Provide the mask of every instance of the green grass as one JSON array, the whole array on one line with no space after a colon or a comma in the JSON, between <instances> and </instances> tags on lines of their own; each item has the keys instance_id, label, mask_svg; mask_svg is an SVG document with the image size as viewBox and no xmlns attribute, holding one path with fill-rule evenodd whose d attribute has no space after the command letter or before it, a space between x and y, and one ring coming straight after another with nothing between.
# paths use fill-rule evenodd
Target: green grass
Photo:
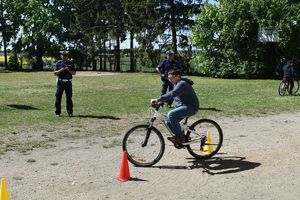
<instances>
[{"instance_id":1,"label":"green grass","mask_svg":"<svg viewBox=\"0 0 300 200\"><path fill-rule=\"evenodd\" d=\"M9 151L16 151L25 154L35 148L49 148L53 146L52 142L65 138L73 139L98 135L105 139L104 148L110 148L120 144L118 140L110 137L122 134L135 123L147 123L148 111L150 99L158 97L161 89L161 81L157 74L147 73L127 73L99 76L74 76L73 86L74 118L67 117L65 99L63 95L62 108L63 117L57 118L54 113L54 107L56 83L53 72L11 72L0 73L0 156ZM270 114L284 112L294 112L300 110L300 96L288 96L280 97L277 91L280 80L231 80L196 77L190 77L195 82L194 87L199 97L201 104L201 109L195 117L235 116L246 115L258 116L264 114ZM167 112L169 108L163 108L162 112Z\"/></svg>"},{"instance_id":2,"label":"green grass","mask_svg":"<svg viewBox=\"0 0 300 200\"><path fill-rule=\"evenodd\" d=\"M13 129L17 127L38 127L45 128L66 123L79 123L89 118L129 118L134 115L145 115L147 112L149 100L160 95L161 83L159 78L156 74L142 73L126 73L119 75L87 77L74 77L73 87L74 115L82 117L75 117L71 119L63 117L58 120L54 115L55 85L55 78L52 72L15 72L13 73L0 73L0 111L1 115L0 122L0 129ZM195 77L190 77L195 83L194 87L200 99L202 109L198 112L197 116L209 116L258 115L268 113L299 110L300 106L300 96L288 96L280 97L277 91L279 80L230 80ZM65 95L62 104L62 111L65 116Z\"/></svg>"}]
</instances>

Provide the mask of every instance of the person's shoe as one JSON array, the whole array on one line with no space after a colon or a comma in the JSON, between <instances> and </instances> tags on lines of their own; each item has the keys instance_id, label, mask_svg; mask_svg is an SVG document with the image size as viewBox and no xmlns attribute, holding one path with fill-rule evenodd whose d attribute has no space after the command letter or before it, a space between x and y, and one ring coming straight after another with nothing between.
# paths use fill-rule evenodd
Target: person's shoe
<instances>
[{"instance_id":1,"label":"person's shoe","mask_svg":"<svg viewBox=\"0 0 300 200\"><path fill-rule=\"evenodd\" d=\"M172 108L172 103L168 103L167 106L168 108Z\"/></svg>"},{"instance_id":2,"label":"person's shoe","mask_svg":"<svg viewBox=\"0 0 300 200\"><path fill-rule=\"evenodd\" d=\"M167 137L168 140L172 142L175 140L175 136L171 136L173 137Z\"/></svg>"},{"instance_id":3,"label":"person's shoe","mask_svg":"<svg viewBox=\"0 0 300 200\"><path fill-rule=\"evenodd\" d=\"M56 114L56 117L61 117L61 115L60 114Z\"/></svg>"},{"instance_id":4,"label":"person's shoe","mask_svg":"<svg viewBox=\"0 0 300 200\"><path fill-rule=\"evenodd\" d=\"M73 114L72 113L68 113L69 118L70 117L73 117Z\"/></svg>"},{"instance_id":5,"label":"person's shoe","mask_svg":"<svg viewBox=\"0 0 300 200\"><path fill-rule=\"evenodd\" d=\"M186 140L185 136L181 137L174 136L172 137L167 137L167 139L174 143L176 145L177 144L181 144L185 142Z\"/></svg>"}]
</instances>

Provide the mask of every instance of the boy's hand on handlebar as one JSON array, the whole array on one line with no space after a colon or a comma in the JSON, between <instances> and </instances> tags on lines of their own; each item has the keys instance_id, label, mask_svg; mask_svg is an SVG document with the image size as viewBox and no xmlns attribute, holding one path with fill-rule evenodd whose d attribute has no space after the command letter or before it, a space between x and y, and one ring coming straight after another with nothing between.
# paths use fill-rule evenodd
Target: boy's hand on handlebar
<instances>
[{"instance_id":1,"label":"boy's hand on handlebar","mask_svg":"<svg viewBox=\"0 0 300 200\"><path fill-rule=\"evenodd\" d=\"M153 105L158 103L157 99L151 99L150 103Z\"/></svg>"},{"instance_id":2,"label":"boy's hand on handlebar","mask_svg":"<svg viewBox=\"0 0 300 200\"><path fill-rule=\"evenodd\" d=\"M156 99L151 99L150 104L151 102L151 106L156 107L158 107L163 103L161 102Z\"/></svg>"}]
</instances>

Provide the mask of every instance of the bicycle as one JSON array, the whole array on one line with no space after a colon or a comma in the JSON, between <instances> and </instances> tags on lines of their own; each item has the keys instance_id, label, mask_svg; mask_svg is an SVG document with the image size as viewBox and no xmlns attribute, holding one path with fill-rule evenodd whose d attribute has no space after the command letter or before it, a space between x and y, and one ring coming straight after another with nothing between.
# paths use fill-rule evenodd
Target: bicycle
<instances>
[{"instance_id":1,"label":"bicycle","mask_svg":"<svg viewBox=\"0 0 300 200\"><path fill-rule=\"evenodd\" d=\"M285 78L283 78L279 85L278 92L280 96L284 96L287 90L288 91L289 91L291 86L290 85L289 81ZM299 88L299 81L295 79L294 80L294 86L292 90L292 93L290 94L294 95L298 92Z\"/></svg>"},{"instance_id":2,"label":"bicycle","mask_svg":"<svg viewBox=\"0 0 300 200\"><path fill-rule=\"evenodd\" d=\"M165 149L165 141L160 130L153 126L157 118L164 124L168 131L167 134L172 137L175 136L166 124L167 116L159 111L160 106L152 105L150 109L152 115L148 124L137 125L128 130L124 136L122 143L123 151L127 151L127 157L130 162L136 166L141 167L149 167L157 163L163 156ZM221 127L214 121L209 119L199 119L189 126L187 117L181 121L181 127L185 134L185 140L183 143L179 144L174 143L174 146L179 149L184 148L193 156L198 159L208 159L217 154L222 145L223 139L223 135Z\"/></svg>"}]
</instances>

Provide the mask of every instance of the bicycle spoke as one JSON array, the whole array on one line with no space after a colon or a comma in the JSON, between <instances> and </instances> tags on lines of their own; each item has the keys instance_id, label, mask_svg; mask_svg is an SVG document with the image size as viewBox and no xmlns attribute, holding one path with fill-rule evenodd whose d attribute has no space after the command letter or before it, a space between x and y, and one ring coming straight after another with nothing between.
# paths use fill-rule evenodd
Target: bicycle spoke
<instances>
[{"instance_id":1,"label":"bicycle spoke","mask_svg":"<svg viewBox=\"0 0 300 200\"><path fill-rule=\"evenodd\" d=\"M202 119L204 120L199 120L196 122L191 126L196 131L189 132L187 136L191 138L191 142L196 137L198 142L193 142L189 143L188 150L190 154L197 158L201 158L204 159L209 158L216 154L220 148L222 144L223 137L221 129L217 123L211 120ZM198 136L201 135L200 137Z\"/></svg>"},{"instance_id":2,"label":"bicycle spoke","mask_svg":"<svg viewBox=\"0 0 300 200\"><path fill-rule=\"evenodd\" d=\"M126 133L126 134L123 141L123 150L127 151L128 155L128 160L132 163L138 166L150 166L156 163L161 158L164 151L164 142L160 132L156 129L153 127L149 130L147 125L140 125L135 127L134 127ZM149 137L150 138L146 139L147 133L148 131Z\"/></svg>"}]
</instances>

